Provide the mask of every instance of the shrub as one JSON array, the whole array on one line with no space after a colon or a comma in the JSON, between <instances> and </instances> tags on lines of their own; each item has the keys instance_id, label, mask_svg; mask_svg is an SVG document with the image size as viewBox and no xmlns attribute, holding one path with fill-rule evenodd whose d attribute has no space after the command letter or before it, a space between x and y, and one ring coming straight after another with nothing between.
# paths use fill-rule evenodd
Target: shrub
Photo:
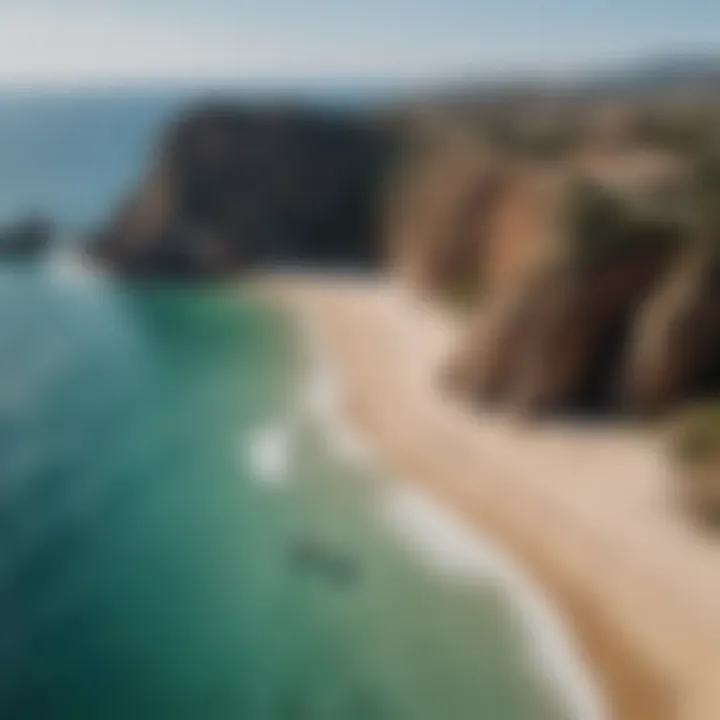
<instances>
[{"instance_id":1,"label":"shrub","mask_svg":"<svg viewBox=\"0 0 720 720\"><path fill-rule=\"evenodd\" d=\"M572 262L589 267L612 256L642 246L675 244L682 230L676 219L643 207L636 207L630 198L625 198L598 184L582 179L576 179L571 182L566 206L562 249Z\"/></svg>"},{"instance_id":2,"label":"shrub","mask_svg":"<svg viewBox=\"0 0 720 720\"><path fill-rule=\"evenodd\" d=\"M672 451L679 484L678 489L681 499L691 512L702 520L714 525L720 525L720 400L694 407L684 413L677 424L672 443Z\"/></svg>"}]
</instances>

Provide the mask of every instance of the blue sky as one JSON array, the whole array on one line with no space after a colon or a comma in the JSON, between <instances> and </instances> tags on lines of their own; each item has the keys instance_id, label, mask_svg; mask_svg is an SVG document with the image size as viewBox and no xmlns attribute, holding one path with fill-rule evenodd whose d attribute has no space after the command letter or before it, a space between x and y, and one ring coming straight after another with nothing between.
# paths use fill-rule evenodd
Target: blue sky
<instances>
[{"instance_id":1,"label":"blue sky","mask_svg":"<svg viewBox=\"0 0 720 720\"><path fill-rule=\"evenodd\" d=\"M720 0L501 0L493 2L466 0L239 0L0 0L0 82L72 83L166 79L279 80L292 82L318 79L423 80L466 74L521 70L556 71L611 61L619 62L657 52L720 50Z\"/></svg>"}]
</instances>

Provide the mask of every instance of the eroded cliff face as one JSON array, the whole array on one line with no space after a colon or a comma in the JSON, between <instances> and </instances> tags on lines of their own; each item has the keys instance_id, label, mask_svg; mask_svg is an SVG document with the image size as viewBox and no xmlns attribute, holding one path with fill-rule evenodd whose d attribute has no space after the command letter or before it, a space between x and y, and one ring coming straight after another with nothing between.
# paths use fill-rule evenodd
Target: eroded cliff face
<instances>
[{"instance_id":1,"label":"eroded cliff face","mask_svg":"<svg viewBox=\"0 0 720 720\"><path fill-rule=\"evenodd\" d=\"M554 285L544 296L535 300L541 310L526 336L515 364L516 370L513 383L508 392L508 403L522 411L533 412L581 409L604 410L617 403L617 374L624 354L628 329L639 303L658 278L668 261L668 247L636 249L621 259L609 259L589 270L570 268L559 274Z\"/></svg>"},{"instance_id":2,"label":"eroded cliff face","mask_svg":"<svg viewBox=\"0 0 720 720\"><path fill-rule=\"evenodd\" d=\"M563 411L636 410L667 404L687 396L695 386L706 387L718 368L716 299L712 266L706 257L693 259L684 244L681 218L647 201L646 196L601 186L587 177L565 184L565 201L554 204L555 221L545 225L546 233L533 236L547 251L537 253L538 263L498 301L486 303L477 329L473 329L450 369L450 377L463 394L477 402L500 403L529 414ZM493 242L503 242L499 233Z\"/></svg>"},{"instance_id":3,"label":"eroded cliff face","mask_svg":"<svg viewBox=\"0 0 720 720\"><path fill-rule=\"evenodd\" d=\"M262 264L322 263L372 263L378 260L377 231L379 191L382 167L387 158L387 136L359 118L312 110L222 104L202 107L186 114L167 132L144 183L98 235L94 251L105 262L123 273L147 275L218 275Z\"/></svg>"},{"instance_id":4,"label":"eroded cliff face","mask_svg":"<svg viewBox=\"0 0 720 720\"><path fill-rule=\"evenodd\" d=\"M397 161L386 187L384 240L390 265L396 274L412 287L430 295L447 296L469 290L481 280L480 267L486 220L490 217L489 208L494 202L503 180L492 161L463 129L447 127L441 122L420 122L418 127L411 126L404 129Z\"/></svg>"},{"instance_id":5,"label":"eroded cliff face","mask_svg":"<svg viewBox=\"0 0 720 720\"><path fill-rule=\"evenodd\" d=\"M644 411L666 407L698 393L720 391L720 253L714 233L720 226L716 211L720 174L693 175L683 159L649 148L593 149L553 159L521 156L496 149L469 126L432 113L394 123L302 109L214 105L191 111L168 130L145 179L135 194L99 234L94 253L117 270L132 275L214 276L261 266L383 265L423 294L460 298L483 317L471 327L445 378L464 396L479 402L504 404L532 414L578 409ZM689 209L704 220L702 250L687 241Z\"/></svg>"},{"instance_id":6,"label":"eroded cliff face","mask_svg":"<svg viewBox=\"0 0 720 720\"><path fill-rule=\"evenodd\" d=\"M622 398L624 409L646 412L662 409L689 398L720 393L720 254L706 249L688 251L665 276L661 284L640 309L631 334L622 379Z\"/></svg>"},{"instance_id":7,"label":"eroded cliff face","mask_svg":"<svg viewBox=\"0 0 720 720\"><path fill-rule=\"evenodd\" d=\"M513 155L498 148L471 121L457 122L432 116L428 119L421 118L404 129L395 175L389 183L391 190L385 234L391 264L397 275L417 290L434 296L474 301L506 294L527 282L556 236L567 171L562 163Z\"/></svg>"},{"instance_id":8,"label":"eroded cliff face","mask_svg":"<svg viewBox=\"0 0 720 720\"><path fill-rule=\"evenodd\" d=\"M530 414L586 409L596 411L619 407L620 374L636 312L642 301L667 268L672 256L670 242L628 251L623 257L609 257L592 266L581 267L570 262L557 263L539 270L536 277L484 320L486 330L472 337L458 357L459 382L475 401L499 403Z\"/></svg>"}]
</instances>

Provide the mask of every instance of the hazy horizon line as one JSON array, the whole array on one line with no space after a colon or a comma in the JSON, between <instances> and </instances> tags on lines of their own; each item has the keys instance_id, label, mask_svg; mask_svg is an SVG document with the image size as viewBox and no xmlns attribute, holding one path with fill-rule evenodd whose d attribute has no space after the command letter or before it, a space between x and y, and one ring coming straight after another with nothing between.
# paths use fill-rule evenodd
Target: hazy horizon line
<instances>
[{"instance_id":1,"label":"hazy horizon line","mask_svg":"<svg viewBox=\"0 0 720 720\"><path fill-rule=\"evenodd\" d=\"M164 74L88 76L84 77L0 76L0 92L21 92L138 91L190 92L195 91L243 91L279 93L358 90L373 91L425 91L442 89L442 84L449 83L456 87L532 83L558 84L580 82L615 74L621 75L650 70L662 65L702 63L716 63L720 71L720 49L699 47L695 49L660 48L634 52L622 57L600 58L562 64L549 62L542 65L525 63L511 64L497 63L480 68L440 68L436 71L415 74L385 72L320 74L258 73Z\"/></svg>"}]
</instances>

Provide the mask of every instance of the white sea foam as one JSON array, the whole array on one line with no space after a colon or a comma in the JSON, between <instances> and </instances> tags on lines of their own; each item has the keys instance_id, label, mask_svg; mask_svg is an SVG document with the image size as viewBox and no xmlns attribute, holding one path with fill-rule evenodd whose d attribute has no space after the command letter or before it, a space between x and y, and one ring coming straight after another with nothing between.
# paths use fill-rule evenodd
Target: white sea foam
<instances>
[{"instance_id":1,"label":"white sea foam","mask_svg":"<svg viewBox=\"0 0 720 720\"><path fill-rule=\"evenodd\" d=\"M377 457L370 446L348 421L343 410L342 385L338 374L328 360L318 331L309 318L304 318L302 335L309 358L310 375L306 388L304 407L309 416L320 425L333 450L344 459L350 462L376 469L378 465Z\"/></svg>"},{"instance_id":2,"label":"white sea foam","mask_svg":"<svg viewBox=\"0 0 720 720\"><path fill-rule=\"evenodd\" d=\"M288 481L290 473L290 465L292 460L294 440L294 427L292 422L286 421L272 424L252 434L247 442L242 443L239 449L239 453L248 455L250 464L257 477L265 484L271 486L282 486Z\"/></svg>"},{"instance_id":3,"label":"white sea foam","mask_svg":"<svg viewBox=\"0 0 720 720\"><path fill-rule=\"evenodd\" d=\"M304 326L302 337L309 362L309 377L297 402L290 405L286 416L241 439L238 449L239 462L243 462L247 457L256 476L265 486L278 487L285 485L290 479L295 446L305 424L311 422L319 426L323 437L329 440L333 452L347 462L365 466L375 465L375 457L368 445L344 418L341 406L341 387L337 376L325 356L315 328L307 321Z\"/></svg>"},{"instance_id":4,"label":"white sea foam","mask_svg":"<svg viewBox=\"0 0 720 720\"><path fill-rule=\"evenodd\" d=\"M95 266L91 266L87 259L82 256L80 252L65 244L61 244L48 255L44 267L54 282L69 287L81 288L94 285L106 277L102 270Z\"/></svg>"},{"instance_id":5,"label":"white sea foam","mask_svg":"<svg viewBox=\"0 0 720 720\"><path fill-rule=\"evenodd\" d=\"M602 696L567 629L548 601L500 548L417 491L410 489L409 484L394 479L382 497L381 509L384 518L402 540L421 555L432 570L471 582L492 583L504 589L528 640L529 656L536 666L538 672L554 685L575 720L606 720L609 716ZM342 411L342 385L337 372L330 365L319 331L309 318L302 318L302 329L312 372L307 391L307 408L321 424L335 450L348 460L356 461L377 472L383 472L383 467L373 450L348 422Z\"/></svg>"},{"instance_id":6,"label":"white sea foam","mask_svg":"<svg viewBox=\"0 0 720 720\"><path fill-rule=\"evenodd\" d=\"M572 716L578 720L604 720L608 715L599 691L591 679L567 630L542 593L531 583L496 545L464 524L406 483L396 483L383 497L382 514L392 531L411 548L435 571L469 583L491 583L504 589L528 641L529 656L548 683L555 684L560 697L564 699Z\"/></svg>"}]
</instances>

